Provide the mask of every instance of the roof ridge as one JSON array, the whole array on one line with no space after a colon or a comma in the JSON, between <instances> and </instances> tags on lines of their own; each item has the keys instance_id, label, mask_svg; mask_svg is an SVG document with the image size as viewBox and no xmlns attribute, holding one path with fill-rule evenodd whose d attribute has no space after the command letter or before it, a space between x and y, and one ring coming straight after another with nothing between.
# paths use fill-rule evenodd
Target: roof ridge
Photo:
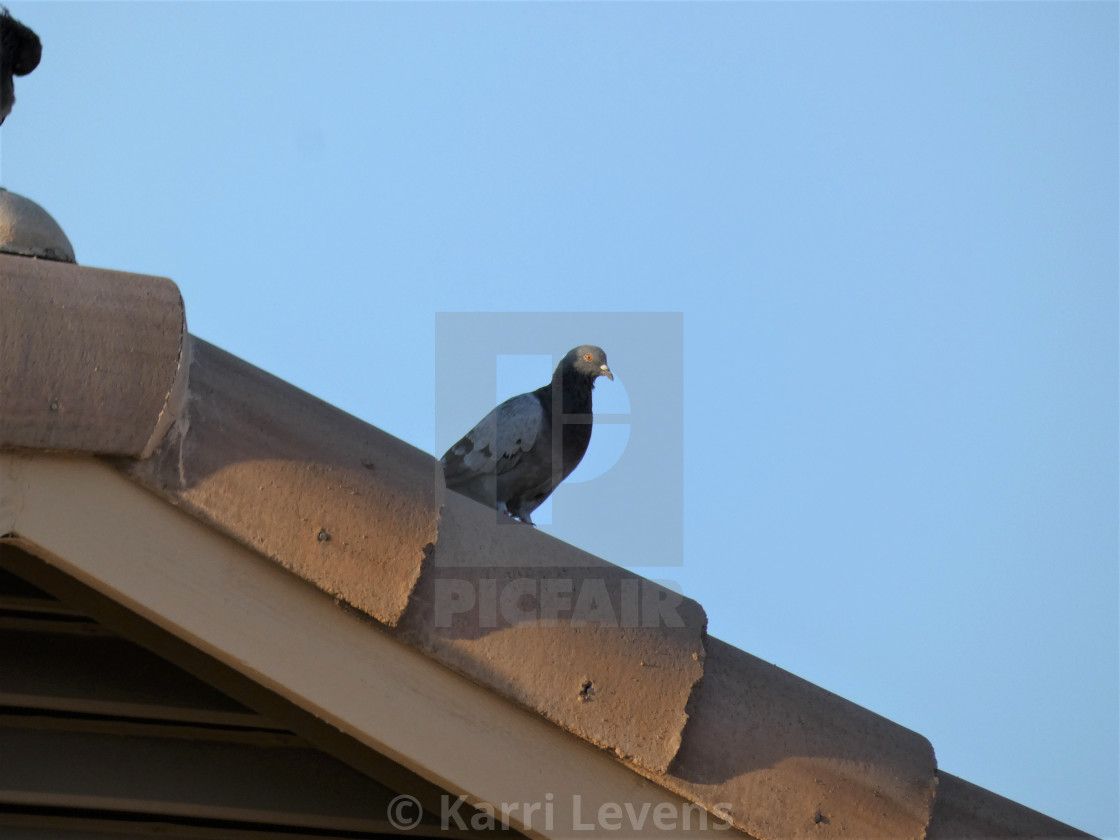
<instances>
[{"instance_id":1,"label":"roof ridge","mask_svg":"<svg viewBox=\"0 0 1120 840\"><path fill-rule=\"evenodd\" d=\"M708 635L702 606L655 583L446 490L436 458L187 333L182 298L171 280L0 255L0 449L79 451L101 456L126 477L348 606L374 619L403 643L626 762L633 770L764 840L849 836L920 839L981 822L973 788L949 784L947 800L935 798L938 775L933 749L926 738ZM953 816L930 823L938 808Z\"/></svg>"}]
</instances>

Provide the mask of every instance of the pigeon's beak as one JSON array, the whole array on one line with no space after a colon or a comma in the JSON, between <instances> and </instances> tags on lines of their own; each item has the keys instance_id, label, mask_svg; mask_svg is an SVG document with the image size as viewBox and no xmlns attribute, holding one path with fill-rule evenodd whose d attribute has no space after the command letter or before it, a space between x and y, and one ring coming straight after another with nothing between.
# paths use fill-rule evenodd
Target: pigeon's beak
<instances>
[{"instance_id":1,"label":"pigeon's beak","mask_svg":"<svg viewBox=\"0 0 1120 840\"><path fill-rule=\"evenodd\" d=\"M600 375L604 376L613 381L614 377L608 366L605 364L600 365Z\"/></svg>"}]
</instances>

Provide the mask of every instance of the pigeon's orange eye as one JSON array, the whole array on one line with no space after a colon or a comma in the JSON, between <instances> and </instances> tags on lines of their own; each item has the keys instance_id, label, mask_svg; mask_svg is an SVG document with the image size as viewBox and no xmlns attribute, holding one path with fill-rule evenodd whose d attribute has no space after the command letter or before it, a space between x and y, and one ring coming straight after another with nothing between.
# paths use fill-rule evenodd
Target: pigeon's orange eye
<instances>
[{"instance_id":1,"label":"pigeon's orange eye","mask_svg":"<svg viewBox=\"0 0 1120 840\"><path fill-rule=\"evenodd\" d=\"M589 362L590 362L594 359L593 358L592 354L588 353L584 355L584 359Z\"/></svg>"}]
</instances>

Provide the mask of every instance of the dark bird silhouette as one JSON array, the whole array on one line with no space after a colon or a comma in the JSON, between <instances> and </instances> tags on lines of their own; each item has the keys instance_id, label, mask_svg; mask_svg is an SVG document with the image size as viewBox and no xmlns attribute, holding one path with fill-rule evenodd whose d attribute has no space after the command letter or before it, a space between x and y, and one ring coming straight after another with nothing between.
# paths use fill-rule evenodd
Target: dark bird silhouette
<instances>
[{"instance_id":1,"label":"dark bird silhouette","mask_svg":"<svg viewBox=\"0 0 1120 840\"><path fill-rule=\"evenodd\" d=\"M534 391L513 397L500 404L445 453L441 461L449 488L530 524L530 515L578 465L586 451L592 434L592 390L599 375L614 380L604 350L594 345L582 345L568 352L556 368L550 383Z\"/></svg>"},{"instance_id":2,"label":"dark bird silhouette","mask_svg":"<svg viewBox=\"0 0 1120 840\"><path fill-rule=\"evenodd\" d=\"M0 125L12 110L15 100L13 76L23 76L32 72L39 64L42 50L40 39L33 31L12 17L6 8L0 7Z\"/></svg>"}]
</instances>

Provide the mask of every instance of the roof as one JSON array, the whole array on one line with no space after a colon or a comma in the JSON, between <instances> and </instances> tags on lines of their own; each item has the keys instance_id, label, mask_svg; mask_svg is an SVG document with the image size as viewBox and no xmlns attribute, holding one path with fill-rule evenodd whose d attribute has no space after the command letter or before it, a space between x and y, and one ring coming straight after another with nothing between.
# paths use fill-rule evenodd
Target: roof
<instances>
[{"instance_id":1,"label":"roof","mask_svg":"<svg viewBox=\"0 0 1120 840\"><path fill-rule=\"evenodd\" d=\"M0 254L0 536L364 745L427 780L481 803L544 802L547 797L580 794L585 802L666 802L697 806L758 840L837 837L882 838L1083 837L1088 835L940 771L926 738L709 635L701 605L529 527L504 525L479 504L445 490L437 459L187 333L182 297L172 280ZM568 836L577 825L542 826L514 809L507 821L533 836Z\"/></svg>"}]
</instances>

